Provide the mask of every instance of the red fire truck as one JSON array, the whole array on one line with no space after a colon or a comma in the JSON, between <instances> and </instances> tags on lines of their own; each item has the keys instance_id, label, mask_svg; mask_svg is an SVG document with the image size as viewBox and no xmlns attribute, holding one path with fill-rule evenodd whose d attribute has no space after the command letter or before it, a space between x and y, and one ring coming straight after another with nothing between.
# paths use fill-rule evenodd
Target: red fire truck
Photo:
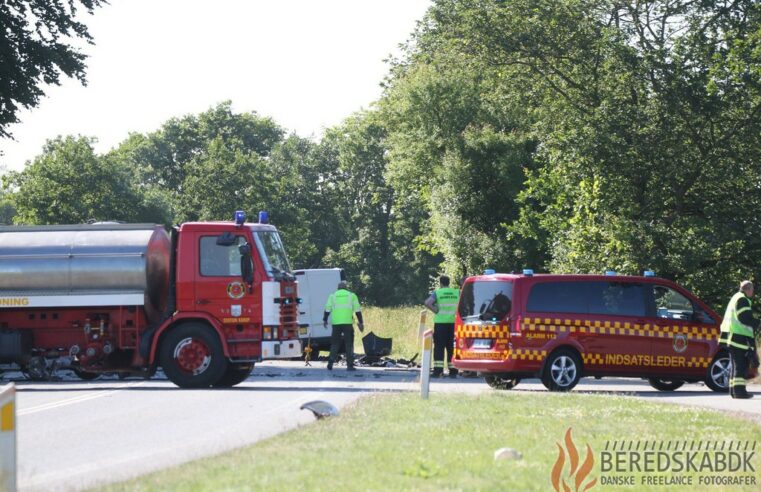
<instances>
[{"instance_id":1,"label":"red fire truck","mask_svg":"<svg viewBox=\"0 0 761 492\"><path fill-rule=\"evenodd\" d=\"M455 353L452 361L455 367L480 373L491 387L510 390L523 378L539 377L547 388L553 391L567 391L574 387L582 376L613 376L646 378L654 388L664 391L675 390L686 382L702 381L714 391L727 391L730 367L729 355L718 345L720 317L695 296L671 281L659 278L649 271L644 276L600 275L534 275L530 269L521 274L488 274L468 278L462 287L456 319Z\"/></svg>"},{"instance_id":2,"label":"red fire truck","mask_svg":"<svg viewBox=\"0 0 761 492\"><path fill-rule=\"evenodd\" d=\"M33 378L45 378L61 367L71 369L84 380L105 372L149 376L160 366L171 381L182 387L232 386L246 379L265 352L299 357L297 288L277 229L268 223L266 211L259 214L259 223L247 223L243 212L238 211L233 222L188 222L167 232L161 225L143 224L98 223L86 225L0 227L0 363L17 365Z\"/></svg>"}]
</instances>

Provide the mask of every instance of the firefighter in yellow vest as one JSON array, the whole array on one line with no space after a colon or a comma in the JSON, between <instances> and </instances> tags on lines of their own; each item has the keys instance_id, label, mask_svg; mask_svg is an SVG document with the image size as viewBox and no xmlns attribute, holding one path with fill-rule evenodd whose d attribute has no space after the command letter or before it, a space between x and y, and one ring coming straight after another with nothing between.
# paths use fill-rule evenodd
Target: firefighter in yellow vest
<instances>
[{"instance_id":1,"label":"firefighter in yellow vest","mask_svg":"<svg viewBox=\"0 0 761 492\"><path fill-rule=\"evenodd\" d=\"M752 282L745 280L740 285L740 290L731 299L726 309L721 328L720 345L726 347L730 355L732 363L732 370L729 385L732 398L747 399L754 397L746 391L746 381L749 365L757 362L755 339L755 333L759 326L759 320L755 319L751 310L752 304L750 298L754 293L754 288Z\"/></svg>"},{"instance_id":2,"label":"firefighter in yellow vest","mask_svg":"<svg viewBox=\"0 0 761 492\"><path fill-rule=\"evenodd\" d=\"M433 350L434 366L432 377L438 378L443 376L445 351L447 360L450 361L449 370L449 376L453 378L457 377L457 369L451 366L454 346L454 335L455 313L459 296L459 289L449 287L450 281L448 276L442 275L439 280L441 287L433 292L424 303L425 307L435 313L434 318Z\"/></svg>"},{"instance_id":3,"label":"firefighter in yellow vest","mask_svg":"<svg viewBox=\"0 0 761 492\"><path fill-rule=\"evenodd\" d=\"M347 290L347 282L341 281L338 285L338 290L330 295L326 303L324 311L323 323L326 328L328 319L332 314L331 349L327 369L332 370L333 364L337 358L342 339L345 344L348 371L355 371L353 347L354 343L353 318L356 315L360 332L364 331L363 319L357 295Z\"/></svg>"}]
</instances>

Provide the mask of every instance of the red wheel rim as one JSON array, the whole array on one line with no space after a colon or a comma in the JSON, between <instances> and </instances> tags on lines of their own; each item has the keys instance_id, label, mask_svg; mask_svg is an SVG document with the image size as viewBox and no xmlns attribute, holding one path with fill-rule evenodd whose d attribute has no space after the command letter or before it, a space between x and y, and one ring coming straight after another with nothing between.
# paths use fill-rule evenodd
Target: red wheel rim
<instances>
[{"instance_id":1,"label":"red wheel rim","mask_svg":"<svg viewBox=\"0 0 761 492\"><path fill-rule=\"evenodd\" d=\"M193 338L186 338L179 342L175 348L174 353L174 358L179 369L185 373L196 375L203 373L209 367L211 360L211 355L209 347L201 340Z\"/></svg>"}]
</instances>

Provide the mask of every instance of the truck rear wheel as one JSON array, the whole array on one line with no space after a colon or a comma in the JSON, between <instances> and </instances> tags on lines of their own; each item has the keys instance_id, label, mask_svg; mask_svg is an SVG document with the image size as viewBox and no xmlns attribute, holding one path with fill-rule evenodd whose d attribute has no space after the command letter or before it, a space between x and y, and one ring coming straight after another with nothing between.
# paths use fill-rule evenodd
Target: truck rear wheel
<instances>
[{"instance_id":1,"label":"truck rear wheel","mask_svg":"<svg viewBox=\"0 0 761 492\"><path fill-rule=\"evenodd\" d=\"M705 382L708 387L715 392L725 393L729 391L729 381L731 374L731 360L728 353L724 352L720 352L713 360L710 364L706 374Z\"/></svg>"},{"instance_id":2,"label":"truck rear wheel","mask_svg":"<svg viewBox=\"0 0 761 492\"><path fill-rule=\"evenodd\" d=\"M101 375L100 373L90 372L77 368L72 369L76 376L82 380L87 381L94 380L100 377Z\"/></svg>"},{"instance_id":3,"label":"truck rear wheel","mask_svg":"<svg viewBox=\"0 0 761 492\"><path fill-rule=\"evenodd\" d=\"M246 380L252 372L254 368L254 363L242 364L237 364L229 363L226 371L220 380L213 384L214 387L232 387Z\"/></svg>"},{"instance_id":4,"label":"truck rear wheel","mask_svg":"<svg viewBox=\"0 0 761 492\"><path fill-rule=\"evenodd\" d=\"M228 366L228 362L224 355L221 343L216 333L207 325L199 323L185 323L174 328L165 336L160 349L160 360L164 371L168 378L178 386L185 388L207 388L218 382L224 375Z\"/></svg>"},{"instance_id":5,"label":"truck rear wheel","mask_svg":"<svg viewBox=\"0 0 761 492\"><path fill-rule=\"evenodd\" d=\"M579 381L581 377L581 361L576 353L567 349L559 349L551 354L548 358L541 378L542 382L547 389L551 391L570 391Z\"/></svg>"},{"instance_id":6,"label":"truck rear wheel","mask_svg":"<svg viewBox=\"0 0 761 492\"><path fill-rule=\"evenodd\" d=\"M684 381L676 379L648 378L648 381L651 386L656 389L660 391L674 391L684 385Z\"/></svg>"},{"instance_id":7,"label":"truck rear wheel","mask_svg":"<svg viewBox=\"0 0 761 492\"><path fill-rule=\"evenodd\" d=\"M491 374L493 375L486 375L485 378L486 383L492 388L500 390L508 390L513 388L520 382L520 378L512 377L506 377L499 375Z\"/></svg>"}]
</instances>

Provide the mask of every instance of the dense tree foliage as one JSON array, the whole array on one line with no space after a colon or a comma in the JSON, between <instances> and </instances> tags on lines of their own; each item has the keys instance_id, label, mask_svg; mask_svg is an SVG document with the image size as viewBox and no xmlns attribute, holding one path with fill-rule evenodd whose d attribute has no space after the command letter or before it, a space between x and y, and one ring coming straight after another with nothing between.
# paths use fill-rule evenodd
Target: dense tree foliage
<instances>
[{"instance_id":1,"label":"dense tree foliage","mask_svg":"<svg viewBox=\"0 0 761 492\"><path fill-rule=\"evenodd\" d=\"M115 220L130 222L164 222L168 220L160 201L152 199L153 195L140 193L132 169L106 157L100 157L95 154L90 139L82 138L65 137L47 142L42 155L38 157L22 171L9 173L4 176L5 186L14 191L7 196L17 213L13 219L16 223L37 224L66 223L82 223L90 221Z\"/></svg>"},{"instance_id":2,"label":"dense tree foliage","mask_svg":"<svg viewBox=\"0 0 761 492\"><path fill-rule=\"evenodd\" d=\"M77 15L81 7L91 15L95 8L106 2L102 0L77 0L59 1L39 0L6 0L0 3L0 90L0 137L9 137L7 126L18 121L17 112L21 107L28 108L36 106L44 93L41 87L44 83L58 85L61 74L75 78L85 84L85 54L67 43L78 40L93 42L85 25L77 20Z\"/></svg>"},{"instance_id":3,"label":"dense tree foliage","mask_svg":"<svg viewBox=\"0 0 761 492\"><path fill-rule=\"evenodd\" d=\"M761 201L761 5L755 0L713 1L671 0L435 0L383 82L384 92L375 109L350 116L316 142L287 134L272 120L253 113L234 114L226 102L202 114L173 119L151 134L134 134L107 155L95 156L87 138L53 140L27 170L6 175L2 215L28 223L83 221L89 218L168 221L224 219L236 208L269 210L284 236L295 267L341 266L362 298L377 305L420 301L440 270L459 278L491 267L505 272L530 266L539 271L595 273L610 269L634 275L649 267L688 286L719 308L741 278L752 278L761 267L758 211Z\"/></svg>"},{"instance_id":4,"label":"dense tree foliage","mask_svg":"<svg viewBox=\"0 0 761 492\"><path fill-rule=\"evenodd\" d=\"M761 6L755 1L700 2L671 0L630 2L554 0L457 1L441 0L428 12L389 81L386 99L400 122L390 136L399 181L425 182L428 208L433 226L430 239L444 254L451 271L459 261L469 271L492 264L503 270L524 265L557 272L600 272L608 267L629 274L653 267L662 275L682 282L715 303L721 303L741 277L751 277L758 268L758 219L760 162ZM493 153L481 152L487 166L507 165L492 175L461 150L471 135L486 135L503 146ZM499 227L472 220L476 209L504 220ZM489 196L489 184L499 186L502 199L474 202ZM482 189L474 193L466 178L481 179ZM488 248L503 255L478 255L478 248Z\"/></svg>"}]
</instances>

